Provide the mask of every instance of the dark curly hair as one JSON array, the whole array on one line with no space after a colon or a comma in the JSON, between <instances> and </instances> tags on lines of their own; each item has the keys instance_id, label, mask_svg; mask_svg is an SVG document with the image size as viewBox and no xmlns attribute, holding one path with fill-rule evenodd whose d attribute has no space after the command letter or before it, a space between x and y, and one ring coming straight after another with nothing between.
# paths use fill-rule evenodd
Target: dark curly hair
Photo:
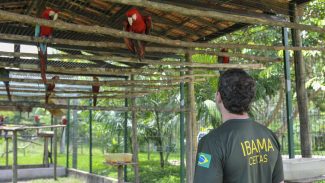
<instances>
[{"instance_id":1,"label":"dark curly hair","mask_svg":"<svg viewBox=\"0 0 325 183\"><path fill-rule=\"evenodd\" d=\"M249 110L250 105L255 96L256 90L256 85L255 80L244 71L245 70L239 69L231 69L226 71L220 76L219 85L219 91L225 108L230 112L236 114L243 114L244 112L248 112Z\"/></svg>"}]
</instances>

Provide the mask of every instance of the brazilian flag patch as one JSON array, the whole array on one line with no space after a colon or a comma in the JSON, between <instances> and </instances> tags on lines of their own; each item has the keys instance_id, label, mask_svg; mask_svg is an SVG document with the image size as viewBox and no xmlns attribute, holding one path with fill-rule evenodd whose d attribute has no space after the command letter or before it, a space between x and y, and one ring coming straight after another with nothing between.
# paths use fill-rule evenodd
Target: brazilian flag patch
<instances>
[{"instance_id":1,"label":"brazilian flag patch","mask_svg":"<svg viewBox=\"0 0 325 183\"><path fill-rule=\"evenodd\" d=\"M211 155L209 154L203 153L199 153L198 160L198 166L205 167L205 168L209 168L210 166L211 159Z\"/></svg>"}]
</instances>

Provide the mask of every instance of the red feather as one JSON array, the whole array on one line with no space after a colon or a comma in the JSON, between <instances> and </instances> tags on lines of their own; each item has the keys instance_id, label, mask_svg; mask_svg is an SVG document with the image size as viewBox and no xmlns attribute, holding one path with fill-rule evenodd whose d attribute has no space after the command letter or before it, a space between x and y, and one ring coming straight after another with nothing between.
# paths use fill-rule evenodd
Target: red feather
<instances>
[{"instance_id":1,"label":"red feather","mask_svg":"<svg viewBox=\"0 0 325 183\"><path fill-rule=\"evenodd\" d=\"M51 27L44 26L40 26L40 36L48 37L52 36L53 32L53 28ZM48 20L53 20L53 19L50 15L51 12L59 13L57 11L50 8L46 8L42 13L40 18Z\"/></svg>"},{"instance_id":2,"label":"red feather","mask_svg":"<svg viewBox=\"0 0 325 183\"><path fill-rule=\"evenodd\" d=\"M59 76L56 76L52 77L52 83L46 85L46 92L45 103L48 104L48 100L53 91L54 91L55 87L55 81L59 80Z\"/></svg>"},{"instance_id":3,"label":"red feather","mask_svg":"<svg viewBox=\"0 0 325 183\"><path fill-rule=\"evenodd\" d=\"M132 25L129 24L131 23L127 20L124 21L124 26L123 30L128 32L132 32L141 34L145 34L149 35L152 25L152 20L150 16L142 16L136 8L131 8L126 14L127 18L132 19ZM140 59L144 58L146 42L142 41L139 41L128 38L124 38L124 41L128 49L133 53L137 53ZM133 16L135 16L135 20L134 18Z\"/></svg>"},{"instance_id":4,"label":"red feather","mask_svg":"<svg viewBox=\"0 0 325 183\"><path fill-rule=\"evenodd\" d=\"M97 96L99 92L100 88L100 85L99 84L95 84L95 83L92 85L93 99L93 106L96 106L97 104ZM93 79L94 82L97 82L100 80L98 78L94 76Z\"/></svg>"}]
</instances>

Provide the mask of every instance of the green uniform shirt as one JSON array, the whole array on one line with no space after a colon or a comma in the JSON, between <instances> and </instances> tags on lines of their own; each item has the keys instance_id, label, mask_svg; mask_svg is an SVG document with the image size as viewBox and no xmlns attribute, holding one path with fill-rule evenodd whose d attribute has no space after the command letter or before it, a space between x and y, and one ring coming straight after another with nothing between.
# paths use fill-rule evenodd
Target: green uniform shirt
<instances>
[{"instance_id":1,"label":"green uniform shirt","mask_svg":"<svg viewBox=\"0 0 325 183\"><path fill-rule=\"evenodd\" d=\"M199 143L194 179L194 183L274 183L278 183L284 180L281 154L280 153L280 145L274 133L272 132L264 126L249 119L235 119L233 120L229 120L224 123L218 128L212 131L201 139Z\"/></svg>"}]
</instances>

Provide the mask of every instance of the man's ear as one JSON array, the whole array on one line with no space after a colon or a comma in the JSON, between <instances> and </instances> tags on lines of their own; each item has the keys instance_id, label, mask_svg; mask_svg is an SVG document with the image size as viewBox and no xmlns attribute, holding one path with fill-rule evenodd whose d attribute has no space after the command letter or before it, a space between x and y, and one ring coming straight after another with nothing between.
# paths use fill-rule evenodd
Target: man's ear
<instances>
[{"instance_id":1,"label":"man's ear","mask_svg":"<svg viewBox=\"0 0 325 183\"><path fill-rule=\"evenodd\" d=\"M216 104L222 103L221 95L219 91L217 91L216 94L215 99L216 97Z\"/></svg>"}]
</instances>

